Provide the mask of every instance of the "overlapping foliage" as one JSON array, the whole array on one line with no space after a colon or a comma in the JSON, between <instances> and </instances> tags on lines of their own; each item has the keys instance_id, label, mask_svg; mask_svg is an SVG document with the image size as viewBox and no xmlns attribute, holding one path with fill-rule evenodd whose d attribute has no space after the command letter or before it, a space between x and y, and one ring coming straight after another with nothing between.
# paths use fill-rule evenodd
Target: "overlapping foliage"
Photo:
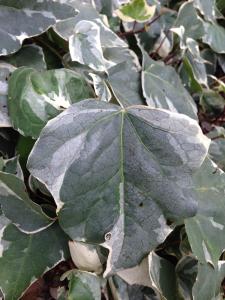
<instances>
[{"instance_id":1,"label":"overlapping foliage","mask_svg":"<svg viewBox=\"0 0 225 300\"><path fill-rule=\"evenodd\" d=\"M206 300L223 299L223 280L225 276L225 262L223 252L225 248L225 108L225 5L219 0L191 0L187 1L161 0L40 0L0 0L0 289L4 300L19 299L35 281L62 261L72 258L74 266L61 277L62 287L58 289L55 299L98 300L103 299L188 299Z\"/></svg>"}]
</instances>

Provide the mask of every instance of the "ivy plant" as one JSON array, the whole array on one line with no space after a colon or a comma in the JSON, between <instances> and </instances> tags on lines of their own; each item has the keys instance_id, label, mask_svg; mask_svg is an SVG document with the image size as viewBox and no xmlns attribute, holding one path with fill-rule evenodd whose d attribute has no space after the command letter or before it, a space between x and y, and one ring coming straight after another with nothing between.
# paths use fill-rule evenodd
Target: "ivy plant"
<instances>
[{"instance_id":1,"label":"ivy plant","mask_svg":"<svg viewBox=\"0 0 225 300\"><path fill-rule=\"evenodd\" d=\"M158 0L0 0L0 298L4 300L35 299L43 296L40 290L34 297L35 284L47 286L47 299L106 300L159 299L172 300L218 300L224 298L225 258L225 141L225 8L223 1L209 0L168 1ZM48 283L57 276L57 284Z\"/></svg>"}]
</instances>

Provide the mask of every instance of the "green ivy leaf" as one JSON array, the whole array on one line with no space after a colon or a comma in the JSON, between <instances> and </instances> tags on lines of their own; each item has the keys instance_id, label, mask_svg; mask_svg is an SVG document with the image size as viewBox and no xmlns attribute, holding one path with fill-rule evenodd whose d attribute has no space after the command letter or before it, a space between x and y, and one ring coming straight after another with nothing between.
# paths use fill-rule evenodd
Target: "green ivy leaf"
<instances>
[{"instance_id":1,"label":"green ivy leaf","mask_svg":"<svg viewBox=\"0 0 225 300\"><path fill-rule=\"evenodd\" d=\"M67 279L68 277L69 283L68 300L101 300L101 281L100 277L96 276L95 274L83 271L73 270L66 274Z\"/></svg>"},{"instance_id":2,"label":"green ivy leaf","mask_svg":"<svg viewBox=\"0 0 225 300\"><path fill-rule=\"evenodd\" d=\"M62 69L39 72L31 68L22 67L15 71L12 75L9 82L9 93L8 97L9 101L9 111L11 120L14 128L18 130L21 134L35 138L39 136L41 130L49 120L57 115L62 111L73 103L89 97L93 95L93 90L82 76L74 72L67 69Z\"/></svg>"},{"instance_id":3,"label":"green ivy leaf","mask_svg":"<svg viewBox=\"0 0 225 300\"><path fill-rule=\"evenodd\" d=\"M29 197L26 191L26 187L22 180L14 175L6 173L0 172L0 205L3 212L6 217L15 225L22 231L26 233L32 233L40 231L51 225L51 224L54 221L48 217L43 212L39 205L33 202Z\"/></svg>"},{"instance_id":4,"label":"green ivy leaf","mask_svg":"<svg viewBox=\"0 0 225 300\"><path fill-rule=\"evenodd\" d=\"M45 0L37 2L36 0L23 0L19 1L15 0L7 1L9 0L0 0L0 26L1 30L0 35L1 44L0 49L0 55L7 55L16 52L22 45L24 39L37 35L47 30L50 26L54 25L57 21L69 18L75 15L75 10L71 7L67 5L58 3L51 0Z\"/></svg>"},{"instance_id":5,"label":"green ivy leaf","mask_svg":"<svg viewBox=\"0 0 225 300\"><path fill-rule=\"evenodd\" d=\"M166 218L176 219L193 216L196 212L196 201L192 193L192 186L190 174L200 166L207 152L209 142L207 138L203 136L200 129L194 120L184 115L173 113L169 111L150 108L143 106L133 106L123 109L115 105L92 100L86 100L72 106L49 123L44 129L29 158L28 167L33 176L44 182L52 194L58 206L60 224L72 239L86 241L92 243L102 243L106 234L104 246L110 249L111 253L106 274L121 268L127 268L137 264L143 256L163 241L171 230L166 224Z\"/></svg>"},{"instance_id":6,"label":"green ivy leaf","mask_svg":"<svg viewBox=\"0 0 225 300\"><path fill-rule=\"evenodd\" d=\"M174 25L174 28L171 30L178 34L181 40L181 46L182 48L186 45L186 40L188 37L194 39L192 40L197 40L201 38L204 34L204 28L202 19L199 17L195 8L192 1L187 1L189 2L184 2L180 7L177 18Z\"/></svg>"},{"instance_id":7,"label":"green ivy leaf","mask_svg":"<svg viewBox=\"0 0 225 300\"><path fill-rule=\"evenodd\" d=\"M196 216L185 220L185 225L189 241L193 252L197 257L201 263L205 263L209 262L215 266L216 266L220 256L224 249L225 241L225 215L224 217L225 209L225 194L224 190L225 184L225 175L211 160L207 158L198 172L194 175L194 183L198 201L198 212Z\"/></svg>"},{"instance_id":8,"label":"green ivy leaf","mask_svg":"<svg viewBox=\"0 0 225 300\"><path fill-rule=\"evenodd\" d=\"M150 19L154 15L156 6L151 6L147 4L146 0L131 0L130 2L121 6L116 12L117 14L123 21L128 22L138 21L139 22L144 22Z\"/></svg>"},{"instance_id":9,"label":"green ivy leaf","mask_svg":"<svg viewBox=\"0 0 225 300\"><path fill-rule=\"evenodd\" d=\"M197 109L193 99L184 87L179 76L176 72L174 68L170 66L166 66L163 62L159 62L155 61L148 56L147 53L144 53L143 60L142 85L143 93L149 106L168 109L174 111L185 114L195 119L197 118Z\"/></svg>"},{"instance_id":10,"label":"green ivy leaf","mask_svg":"<svg viewBox=\"0 0 225 300\"><path fill-rule=\"evenodd\" d=\"M35 234L25 234L19 231L14 225L5 223L5 226L1 226L3 217L0 215L0 225L3 232L0 241L0 248L1 252L0 261L0 290L2 290L5 300L17 300L32 283L48 270L56 265L60 262L68 257L67 238L60 228L57 223L54 224L45 230Z\"/></svg>"}]
</instances>

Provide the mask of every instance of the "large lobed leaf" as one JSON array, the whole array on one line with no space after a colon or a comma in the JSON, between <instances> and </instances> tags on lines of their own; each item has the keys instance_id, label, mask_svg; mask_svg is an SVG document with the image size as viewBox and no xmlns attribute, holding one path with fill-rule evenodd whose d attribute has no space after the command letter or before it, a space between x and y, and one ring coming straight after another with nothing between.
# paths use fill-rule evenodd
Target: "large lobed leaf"
<instances>
[{"instance_id":1,"label":"large lobed leaf","mask_svg":"<svg viewBox=\"0 0 225 300\"><path fill-rule=\"evenodd\" d=\"M174 113L169 111L138 106L133 106L123 109L117 106L93 100L86 100L72 106L59 116L48 123L34 147L28 162L28 167L31 173L46 185L54 197L58 207L60 224L72 239L96 243L101 243L105 241L104 246L111 250L106 273L111 273L118 269L129 267L138 263L144 255L163 241L171 230L166 224L166 218L175 219L190 217L197 213L197 203L192 190L191 174L201 166L207 152L209 141L203 134L195 121L184 115Z\"/></svg>"}]
</instances>

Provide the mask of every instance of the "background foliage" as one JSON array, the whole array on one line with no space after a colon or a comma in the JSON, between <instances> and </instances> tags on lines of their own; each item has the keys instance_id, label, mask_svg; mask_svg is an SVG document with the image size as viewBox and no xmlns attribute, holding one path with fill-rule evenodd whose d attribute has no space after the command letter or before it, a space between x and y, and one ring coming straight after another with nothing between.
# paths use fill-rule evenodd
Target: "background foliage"
<instances>
[{"instance_id":1,"label":"background foliage","mask_svg":"<svg viewBox=\"0 0 225 300\"><path fill-rule=\"evenodd\" d=\"M20 0L0 0L0 291L4 300L37 298L50 299L89 300L112 299L119 300L194 299L201 300L224 299L225 262L224 258L225 238L225 39L225 6L223 0L199 0L185 1L163 0Z\"/></svg>"}]
</instances>

